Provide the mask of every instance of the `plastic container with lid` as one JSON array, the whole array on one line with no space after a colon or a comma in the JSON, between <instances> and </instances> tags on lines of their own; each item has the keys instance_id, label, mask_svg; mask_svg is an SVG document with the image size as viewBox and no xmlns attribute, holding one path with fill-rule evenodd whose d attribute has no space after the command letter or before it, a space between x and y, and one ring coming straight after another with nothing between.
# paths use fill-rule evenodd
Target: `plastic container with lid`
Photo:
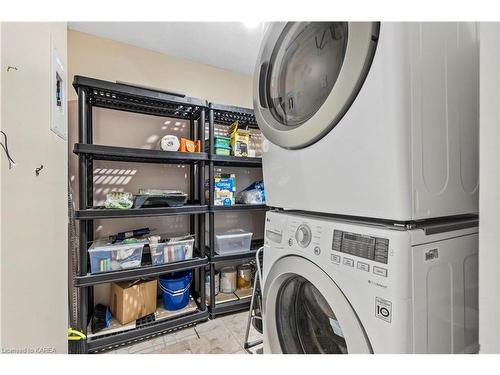
<instances>
[{"instance_id":1,"label":"plastic container with lid","mask_svg":"<svg viewBox=\"0 0 500 375\"><path fill-rule=\"evenodd\" d=\"M96 273L112 271L130 268L139 267L141 266L142 255L144 245L148 244L148 240L127 240L114 243L114 244L106 240L98 240L93 242L91 246L88 250L90 262L91 273Z\"/></svg>"},{"instance_id":2,"label":"plastic container with lid","mask_svg":"<svg viewBox=\"0 0 500 375\"><path fill-rule=\"evenodd\" d=\"M169 239L164 242L155 241L151 241L152 236L149 243L151 255L152 265L158 265L191 259L193 255L194 238L192 236L188 237L174 238Z\"/></svg>"},{"instance_id":3,"label":"plastic container with lid","mask_svg":"<svg viewBox=\"0 0 500 375\"><path fill-rule=\"evenodd\" d=\"M215 251L220 255L235 253L241 252L250 251L251 245L251 241L253 233L246 231L242 229L233 229L223 232L219 233L215 235Z\"/></svg>"}]
</instances>

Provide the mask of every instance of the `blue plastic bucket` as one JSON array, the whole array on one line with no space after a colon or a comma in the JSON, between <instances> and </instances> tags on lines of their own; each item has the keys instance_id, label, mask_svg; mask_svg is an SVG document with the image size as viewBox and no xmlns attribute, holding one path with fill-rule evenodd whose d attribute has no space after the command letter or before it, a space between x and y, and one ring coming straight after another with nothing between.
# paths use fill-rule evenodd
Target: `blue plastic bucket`
<instances>
[{"instance_id":1,"label":"blue plastic bucket","mask_svg":"<svg viewBox=\"0 0 500 375\"><path fill-rule=\"evenodd\" d=\"M182 272L178 272L162 275L159 278L159 285L162 292L162 298L165 309L170 311L181 309L188 305L189 301L190 289L192 278L192 271L184 271Z\"/></svg>"}]
</instances>

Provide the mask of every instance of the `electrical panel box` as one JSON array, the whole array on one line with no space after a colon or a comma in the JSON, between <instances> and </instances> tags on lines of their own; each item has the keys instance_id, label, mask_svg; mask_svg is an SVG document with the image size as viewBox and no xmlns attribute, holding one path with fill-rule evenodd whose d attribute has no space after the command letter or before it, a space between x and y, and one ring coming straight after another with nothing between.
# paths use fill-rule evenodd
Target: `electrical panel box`
<instances>
[{"instance_id":1,"label":"electrical panel box","mask_svg":"<svg viewBox=\"0 0 500 375\"><path fill-rule=\"evenodd\" d=\"M51 105L50 128L53 132L63 139L67 140L67 92L66 67L58 52L53 40L51 40L51 66L50 89Z\"/></svg>"}]
</instances>

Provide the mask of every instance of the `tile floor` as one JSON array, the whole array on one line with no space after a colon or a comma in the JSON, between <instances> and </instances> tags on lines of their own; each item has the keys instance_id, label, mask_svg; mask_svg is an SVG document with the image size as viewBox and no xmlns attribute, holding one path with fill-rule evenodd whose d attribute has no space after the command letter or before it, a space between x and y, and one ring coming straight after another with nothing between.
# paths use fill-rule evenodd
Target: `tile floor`
<instances>
[{"instance_id":1,"label":"tile floor","mask_svg":"<svg viewBox=\"0 0 500 375\"><path fill-rule=\"evenodd\" d=\"M258 354L262 353L262 344L250 349L248 351L243 348L246 325L247 323L248 311L222 316L218 316L216 319L201 323L193 327L188 328L172 333L160 336L128 346L121 347L115 350L106 352L108 354ZM256 330L251 327L249 338L252 341L262 337Z\"/></svg>"}]
</instances>

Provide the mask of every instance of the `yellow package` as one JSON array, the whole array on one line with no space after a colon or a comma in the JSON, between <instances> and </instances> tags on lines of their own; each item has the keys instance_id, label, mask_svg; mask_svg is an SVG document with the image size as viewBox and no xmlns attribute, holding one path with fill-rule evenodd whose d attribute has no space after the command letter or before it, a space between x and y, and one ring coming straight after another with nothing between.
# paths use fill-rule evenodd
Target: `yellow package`
<instances>
[{"instance_id":1,"label":"yellow package","mask_svg":"<svg viewBox=\"0 0 500 375\"><path fill-rule=\"evenodd\" d=\"M248 147L250 136L250 132L247 130L238 129L238 121L235 121L230 127L230 143L231 147L232 155L237 156L248 156Z\"/></svg>"}]
</instances>

